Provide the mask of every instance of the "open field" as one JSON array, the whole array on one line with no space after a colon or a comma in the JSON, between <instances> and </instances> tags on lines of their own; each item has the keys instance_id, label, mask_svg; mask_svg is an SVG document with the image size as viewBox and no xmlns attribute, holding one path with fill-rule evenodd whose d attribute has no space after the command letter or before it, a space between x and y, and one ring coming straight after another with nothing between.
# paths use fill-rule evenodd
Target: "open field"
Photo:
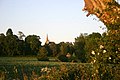
<instances>
[{"instance_id":1,"label":"open field","mask_svg":"<svg viewBox=\"0 0 120 80\"><path fill-rule=\"evenodd\" d=\"M53 62L37 61L38 60L34 57L0 57L0 80L32 80L108 80L110 79L115 80L119 80L120 78L120 65L106 65L108 64L102 65L101 64L99 68L97 65L97 68L94 64L86 63L81 63L63 62Z\"/></svg>"},{"instance_id":2,"label":"open field","mask_svg":"<svg viewBox=\"0 0 120 80\"><path fill-rule=\"evenodd\" d=\"M17 64L26 65L24 64L28 65L26 64L33 65L56 65L69 64L67 65L72 64L70 65L75 64L81 64L79 63L65 62L56 62L42 61L38 61L36 57L0 57L0 65L3 64L12 65L13 64ZM85 64L90 64L88 63L84 63ZM83 64L83 63L82 63L82 64Z\"/></svg>"},{"instance_id":3,"label":"open field","mask_svg":"<svg viewBox=\"0 0 120 80\"><path fill-rule=\"evenodd\" d=\"M53 77L55 80L57 75L60 79L60 75L57 74L60 72L62 76L65 72L63 71L70 70L66 68L68 68L72 69L72 67L76 68L80 65L88 67L92 67L91 65L86 63L84 64L79 63L63 62L51 62L39 61L34 57L0 57L0 79L7 80L5 79L9 80L7 79L12 80L12 79L25 80L33 80L33 78L37 78L37 80L38 80L45 77L45 76L49 76L48 75ZM44 70L45 69L47 70ZM49 74L50 73L52 74ZM54 74L56 75L53 75Z\"/></svg>"},{"instance_id":4,"label":"open field","mask_svg":"<svg viewBox=\"0 0 120 80\"><path fill-rule=\"evenodd\" d=\"M37 58L35 57L0 57L0 61L37 61Z\"/></svg>"}]
</instances>

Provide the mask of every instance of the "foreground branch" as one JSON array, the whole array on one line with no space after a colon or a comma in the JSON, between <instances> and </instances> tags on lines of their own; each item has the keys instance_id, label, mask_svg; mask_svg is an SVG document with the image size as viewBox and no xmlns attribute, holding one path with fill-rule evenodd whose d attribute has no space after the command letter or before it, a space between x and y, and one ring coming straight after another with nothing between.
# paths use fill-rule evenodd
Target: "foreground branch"
<instances>
[{"instance_id":1,"label":"foreground branch","mask_svg":"<svg viewBox=\"0 0 120 80\"><path fill-rule=\"evenodd\" d=\"M97 16L107 27L109 29L111 26L112 24L112 26L115 25L118 27L120 27L120 5L114 0L84 0L85 4L85 6L83 10L84 11L88 11L87 17L88 16L91 14L93 14Z\"/></svg>"}]
</instances>

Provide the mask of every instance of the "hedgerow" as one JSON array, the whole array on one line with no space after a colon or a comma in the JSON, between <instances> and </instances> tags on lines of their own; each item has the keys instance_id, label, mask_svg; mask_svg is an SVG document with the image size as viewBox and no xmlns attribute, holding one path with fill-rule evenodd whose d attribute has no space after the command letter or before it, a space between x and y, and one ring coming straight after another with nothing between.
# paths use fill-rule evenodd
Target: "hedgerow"
<instances>
[{"instance_id":1,"label":"hedgerow","mask_svg":"<svg viewBox=\"0 0 120 80\"><path fill-rule=\"evenodd\" d=\"M95 64L79 63L62 63L56 64L56 65L51 63L47 63L46 65L45 61L43 65L41 64L33 64L35 63L31 64L1 64L0 67L0 79L7 80L14 80L12 79L19 80L35 80L33 79L40 80L119 80L120 78L120 65L106 64L102 64L96 67L96 65ZM50 64L51 64L52 65L48 65Z\"/></svg>"}]
</instances>

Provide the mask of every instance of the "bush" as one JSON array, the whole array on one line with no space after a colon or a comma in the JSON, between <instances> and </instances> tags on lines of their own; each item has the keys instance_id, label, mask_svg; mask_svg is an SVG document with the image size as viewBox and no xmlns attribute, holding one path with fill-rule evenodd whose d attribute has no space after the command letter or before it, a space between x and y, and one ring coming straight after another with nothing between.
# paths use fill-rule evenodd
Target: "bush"
<instances>
[{"instance_id":1,"label":"bush","mask_svg":"<svg viewBox=\"0 0 120 80\"><path fill-rule=\"evenodd\" d=\"M39 61L49 61L48 57L47 56L48 53L45 47L41 47L39 50L39 52L37 58Z\"/></svg>"},{"instance_id":2,"label":"bush","mask_svg":"<svg viewBox=\"0 0 120 80\"><path fill-rule=\"evenodd\" d=\"M52 65L54 64L50 62L49 63L43 62L42 63L36 62L38 63L32 62L34 63L30 62L31 63L22 62L22 64L18 64L17 62L13 62L5 64L0 64L0 79L2 78L4 80L14 80L12 79L19 80L17 79L22 80L24 80L25 79L23 78L28 78L26 79L25 80L36 80L34 79L39 80L119 80L120 78L120 65L118 64L114 65L116 64L102 64L98 66L93 64L85 63L86 64L82 63L81 64L77 63L60 63L60 62L56 64Z\"/></svg>"},{"instance_id":3,"label":"bush","mask_svg":"<svg viewBox=\"0 0 120 80\"><path fill-rule=\"evenodd\" d=\"M60 55L59 54L58 59L63 62L68 62L68 57L67 59L66 55Z\"/></svg>"}]
</instances>

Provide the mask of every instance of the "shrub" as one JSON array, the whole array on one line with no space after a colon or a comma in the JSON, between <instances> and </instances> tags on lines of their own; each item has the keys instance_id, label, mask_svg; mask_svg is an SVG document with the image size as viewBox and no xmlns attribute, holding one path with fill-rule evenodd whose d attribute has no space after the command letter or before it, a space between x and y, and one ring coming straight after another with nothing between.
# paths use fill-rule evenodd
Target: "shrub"
<instances>
[{"instance_id":1,"label":"shrub","mask_svg":"<svg viewBox=\"0 0 120 80\"><path fill-rule=\"evenodd\" d=\"M59 54L58 59L63 62L68 62L68 57L67 59L66 55L60 55Z\"/></svg>"},{"instance_id":2,"label":"shrub","mask_svg":"<svg viewBox=\"0 0 120 80\"><path fill-rule=\"evenodd\" d=\"M45 47L41 47L39 50L39 52L37 58L39 61L49 61L48 57L47 56L48 53Z\"/></svg>"}]
</instances>

